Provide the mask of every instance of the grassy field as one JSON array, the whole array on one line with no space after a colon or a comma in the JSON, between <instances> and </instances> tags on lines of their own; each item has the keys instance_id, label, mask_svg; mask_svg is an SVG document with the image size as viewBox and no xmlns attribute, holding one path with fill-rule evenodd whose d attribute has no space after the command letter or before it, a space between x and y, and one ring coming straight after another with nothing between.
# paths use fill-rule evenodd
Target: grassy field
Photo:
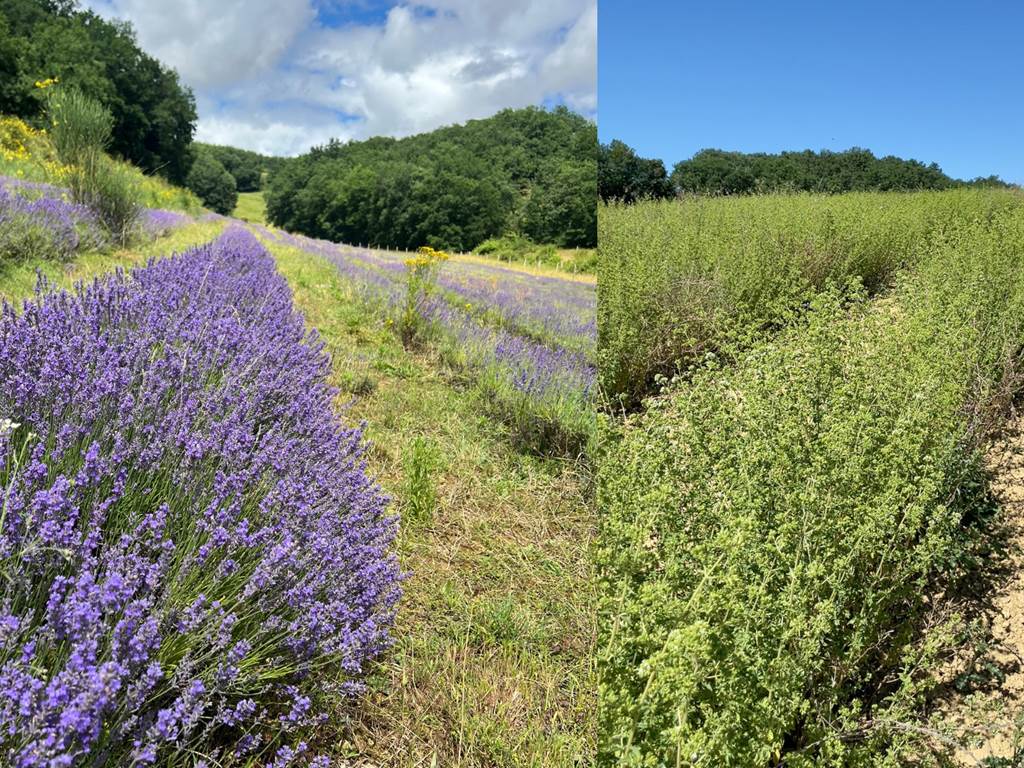
<instances>
[{"instance_id":1,"label":"grassy field","mask_svg":"<svg viewBox=\"0 0 1024 768\"><path fill-rule=\"evenodd\" d=\"M266 224L266 206L264 197L262 192L243 192L238 194L238 201L232 217L251 223L258 224Z\"/></svg>"},{"instance_id":2,"label":"grassy field","mask_svg":"<svg viewBox=\"0 0 1024 768\"><path fill-rule=\"evenodd\" d=\"M294 291L296 303L326 340L347 418L367 421L371 443L370 470L382 480L402 517L401 562L410 575L400 610L394 650L373 681L371 694L357 707L338 712L338 723L349 723L334 746L361 765L544 766L588 765L592 759L595 686L593 675L594 597L586 544L592 537L593 518L586 466L571 461L536 458L513 449L507 431L487 417L479 393L459 380L434 353L409 351L330 262L291 247L271 244L271 250Z\"/></svg>"},{"instance_id":3,"label":"grassy field","mask_svg":"<svg viewBox=\"0 0 1024 768\"><path fill-rule=\"evenodd\" d=\"M951 765L966 734L928 716L948 688L969 688L1006 674L1008 661L966 648L991 645L991 637L971 629L974 599L987 591L985 573L999 558L1001 509L992 503L982 454L1024 384L1024 205L1012 194L961 197L923 194L908 196L772 197L651 204L603 210L602 267L598 288L612 303L600 306L599 357L624 361L610 384L636 400L666 383L639 371L665 371L660 363L685 359L685 373L608 429L598 479L600 762L618 765ZM674 298L699 294L708 300L689 306L680 335L665 334L629 358L628 339L667 330L684 309ZM952 679L946 674L950 657L975 658Z\"/></svg>"}]
</instances>

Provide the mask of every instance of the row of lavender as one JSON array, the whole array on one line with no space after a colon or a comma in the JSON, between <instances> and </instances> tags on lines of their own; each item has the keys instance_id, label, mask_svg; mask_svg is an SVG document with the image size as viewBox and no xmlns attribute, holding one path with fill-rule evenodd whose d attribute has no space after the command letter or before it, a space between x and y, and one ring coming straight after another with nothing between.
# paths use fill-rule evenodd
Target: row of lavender
<instances>
[{"instance_id":1,"label":"row of lavender","mask_svg":"<svg viewBox=\"0 0 1024 768\"><path fill-rule=\"evenodd\" d=\"M594 431L596 328L596 295L592 284L471 261L451 260L443 264L437 277L437 291L416 305L431 332L431 343L456 367L472 370L490 404L524 446L546 452L575 455L586 449ZM336 265L343 277L396 318L405 304L408 283L403 254L364 250L261 228L260 233L269 240L321 256Z\"/></svg>"},{"instance_id":2,"label":"row of lavender","mask_svg":"<svg viewBox=\"0 0 1024 768\"><path fill-rule=\"evenodd\" d=\"M18 312L5 304L0 319L0 566L5 584L0 612L0 763L24 768L81 764L134 765L211 760L211 764L324 765L302 741L323 717L317 705L355 691L365 664L386 646L398 593L399 571L391 551L396 528L380 490L364 473L361 431L342 427L332 409L328 358L292 306L289 289L261 244L246 230L231 228L213 243L125 274L112 275L71 293L41 291Z\"/></svg>"},{"instance_id":3,"label":"row of lavender","mask_svg":"<svg viewBox=\"0 0 1024 768\"><path fill-rule=\"evenodd\" d=\"M87 207L70 201L67 190L48 184L0 176L0 263L34 258L41 259L67 260L79 252L110 247L114 242L97 215ZM160 209L146 209L137 224L139 235L149 238L160 236L191 220L186 214Z\"/></svg>"}]
</instances>

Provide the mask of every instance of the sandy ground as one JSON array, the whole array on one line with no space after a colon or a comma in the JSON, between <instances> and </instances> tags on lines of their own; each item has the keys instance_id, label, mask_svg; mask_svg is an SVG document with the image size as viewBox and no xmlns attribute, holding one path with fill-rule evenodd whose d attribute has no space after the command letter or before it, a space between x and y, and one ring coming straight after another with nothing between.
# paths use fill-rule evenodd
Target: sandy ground
<instances>
[{"instance_id":1,"label":"sandy ground","mask_svg":"<svg viewBox=\"0 0 1024 768\"><path fill-rule=\"evenodd\" d=\"M1018 414L1000 439L996 440L986 454L986 464L991 474L991 488L1003 511L1007 528L1008 557L1006 577L1000 580L992 600L991 623L991 648L986 660L1007 675L1001 684L991 690L976 693L958 703L956 719L964 724L965 735L973 735L971 746L960 748L955 757L961 765L1006 764L992 759L1016 760L1012 765L1024 765L1024 734L1020 729L1024 724L1024 415Z\"/></svg>"}]
</instances>

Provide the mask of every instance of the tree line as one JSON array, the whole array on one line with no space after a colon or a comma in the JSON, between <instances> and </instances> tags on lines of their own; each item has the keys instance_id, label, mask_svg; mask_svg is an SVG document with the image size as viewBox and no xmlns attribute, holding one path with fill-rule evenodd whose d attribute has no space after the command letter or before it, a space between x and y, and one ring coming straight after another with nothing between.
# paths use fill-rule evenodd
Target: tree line
<instances>
[{"instance_id":1,"label":"tree line","mask_svg":"<svg viewBox=\"0 0 1024 768\"><path fill-rule=\"evenodd\" d=\"M113 127L109 151L126 159L147 172L159 173L174 183L183 184L192 165L191 145L197 117L193 93L180 83L177 73L139 49L129 23L104 20L92 11L79 9L73 0L0 0L0 113L18 116L33 124L42 125L45 103L44 92L35 83L53 78L103 105L112 115Z\"/></svg>"},{"instance_id":2,"label":"tree line","mask_svg":"<svg viewBox=\"0 0 1024 768\"><path fill-rule=\"evenodd\" d=\"M43 81L54 81L97 102L113 116L109 153L194 191L207 207L224 214L233 212L239 192L265 190L270 221L295 232L337 240L414 248L424 245L467 250L494 236L515 235L564 247L596 246L597 140L595 124L565 108L505 110L494 116L402 139L380 137L358 142L331 142L295 159L269 157L237 148L193 142L197 118L195 97L174 71L140 49L130 23L106 20L72 0L0 0L0 113L15 115L39 127L45 126Z\"/></svg>"},{"instance_id":3,"label":"tree line","mask_svg":"<svg viewBox=\"0 0 1024 768\"><path fill-rule=\"evenodd\" d=\"M74 0L0 0L0 113L14 115L40 127L45 127L46 91L39 84L56 81L62 88L80 93L109 111L113 119L109 151L147 172L160 174L171 182L191 188L211 208L222 213L232 212L237 191L258 191L268 175L284 161L247 151L192 142L197 118L194 96L173 71L140 49L131 26L125 22L105 20L90 10L82 10Z\"/></svg>"},{"instance_id":4,"label":"tree line","mask_svg":"<svg viewBox=\"0 0 1024 768\"><path fill-rule=\"evenodd\" d=\"M823 151L782 152L777 154L731 152L715 149L702 150L689 159L677 163L668 175L662 160L642 158L624 142L615 140L599 149L599 194L602 199L632 202L638 199L671 197L679 194L730 195L781 192L837 193L855 191L891 191L938 190L961 186L1013 187L996 176L965 181L949 177L936 163L926 164L893 156L877 157L869 150L855 147L841 152Z\"/></svg>"},{"instance_id":5,"label":"tree line","mask_svg":"<svg viewBox=\"0 0 1024 768\"><path fill-rule=\"evenodd\" d=\"M401 139L381 137L355 142L332 141L286 163L272 177L266 194L268 219L278 227L331 240L412 249L422 245L467 251L491 237L512 233L565 247L592 247L596 245L597 148L596 127L591 121L561 106L552 110L532 108L503 110L494 116Z\"/></svg>"}]
</instances>

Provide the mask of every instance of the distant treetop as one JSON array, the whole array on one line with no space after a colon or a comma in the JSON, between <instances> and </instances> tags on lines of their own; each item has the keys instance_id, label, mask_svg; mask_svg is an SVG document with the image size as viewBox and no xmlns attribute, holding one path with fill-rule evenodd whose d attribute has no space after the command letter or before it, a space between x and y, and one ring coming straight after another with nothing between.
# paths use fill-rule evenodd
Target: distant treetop
<instances>
[{"instance_id":1,"label":"distant treetop","mask_svg":"<svg viewBox=\"0 0 1024 768\"><path fill-rule=\"evenodd\" d=\"M995 176L963 181L947 176L935 162L927 165L916 160L906 160L893 156L878 158L869 150L855 147L841 152L804 150L776 154L731 152L717 149L702 150L689 159L676 164L671 174L667 176L662 160L642 158L624 142L614 140L608 145L601 145L599 155L599 193L602 200L615 200L630 203L640 199L669 197L680 194L730 195L780 192L801 192L836 193L852 191L903 191L941 189L962 186L1014 187Z\"/></svg>"},{"instance_id":2,"label":"distant treetop","mask_svg":"<svg viewBox=\"0 0 1024 768\"><path fill-rule=\"evenodd\" d=\"M598 184L599 194L602 200L615 200L631 203L641 199L670 197L674 195L674 189L666 171L663 161L659 159L646 159L641 157L630 147L620 140L614 140L608 145L600 144L598 166Z\"/></svg>"},{"instance_id":3,"label":"distant treetop","mask_svg":"<svg viewBox=\"0 0 1024 768\"><path fill-rule=\"evenodd\" d=\"M778 154L729 152L716 149L702 150L689 159L676 164L670 177L677 192L704 194L746 194L764 192L795 191L834 193L853 191L901 191L943 189L964 185L1011 186L994 177L966 182L948 177L935 162L928 165L913 159L907 160L892 156L878 158L869 150L855 147L842 152L820 151L783 152Z\"/></svg>"},{"instance_id":4,"label":"distant treetop","mask_svg":"<svg viewBox=\"0 0 1024 768\"><path fill-rule=\"evenodd\" d=\"M197 157L203 154L209 154L221 164L234 179L238 192L254 192L263 189L270 177L286 162L286 158L263 155L253 151L227 146L195 142L193 146Z\"/></svg>"}]
</instances>

